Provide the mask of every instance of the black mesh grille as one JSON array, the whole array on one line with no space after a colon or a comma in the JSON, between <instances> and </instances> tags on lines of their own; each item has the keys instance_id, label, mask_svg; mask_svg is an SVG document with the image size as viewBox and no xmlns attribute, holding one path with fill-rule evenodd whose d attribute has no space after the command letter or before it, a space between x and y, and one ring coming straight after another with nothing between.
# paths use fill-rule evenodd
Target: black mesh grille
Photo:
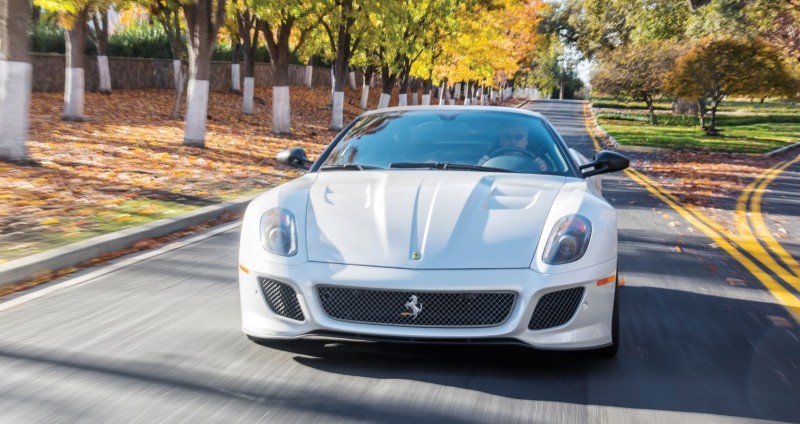
<instances>
[{"instance_id":1,"label":"black mesh grille","mask_svg":"<svg viewBox=\"0 0 800 424\"><path fill-rule=\"evenodd\" d=\"M334 319L361 323L434 327L484 327L502 324L508 317L513 307L516 295L510 292L439 292L374 290L320 285L317 289L320 302L327 315Z\"/></svg>"},{"instance_id":2,"label":"black mesh grille","mask_svg":"<svg viewBox=\"0 0 800 424\"><path fill-rule=\"evenodd\" d=\"M573 317L579 305L585 291L585 287L577 287L548 293L541 297L537 304L530 320L528 328L532 330L538 330L557 327L566 323Z\"/></svg>"},{"instance_id":3,"label":"black mesh grille","mask_svg":"<svg viewBox=\"0 0 800 424\"><path fill-rule=\"evenodd\" d=\"M275 313L281 316L299 321L304 321L304 315L298 301L295 290L290 286L281 282L266 278L260 278L260 283L267 303L270 309Z\"/></svg>"}]
</instances>

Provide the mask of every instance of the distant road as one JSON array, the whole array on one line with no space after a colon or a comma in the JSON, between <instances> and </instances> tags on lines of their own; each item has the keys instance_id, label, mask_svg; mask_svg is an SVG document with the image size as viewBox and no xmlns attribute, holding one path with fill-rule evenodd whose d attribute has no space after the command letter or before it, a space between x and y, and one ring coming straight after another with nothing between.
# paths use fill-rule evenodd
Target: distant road
<instances>
[{"instance_id":1,"label":"distant road","mask_svg":"<svg viewBox=\"0 0 800 424\"><path fill-rule=\"evenodd\" d=\"M596 360L573 354L544 354L517 347L441 347L353 343L285 342L266 347L253 343L240 333L237 278L237 228L134 264L84 284L63 289L0 313L0 423L142 422L197 423L363 422L438 423L752 422L756 420L800 422L800 333L789 315L756 281L700 233L688 231L689 224L624 175L605 179L605 195L618 208L620 231L620 272L626 283L620 293L622 309L622 346L616 360ZM581 102L534 102L529 108L546 114L573 147L591 158L593 146L583 123ZM726 283L733 276L742 283Z\"/></svg>"}]
</instances>

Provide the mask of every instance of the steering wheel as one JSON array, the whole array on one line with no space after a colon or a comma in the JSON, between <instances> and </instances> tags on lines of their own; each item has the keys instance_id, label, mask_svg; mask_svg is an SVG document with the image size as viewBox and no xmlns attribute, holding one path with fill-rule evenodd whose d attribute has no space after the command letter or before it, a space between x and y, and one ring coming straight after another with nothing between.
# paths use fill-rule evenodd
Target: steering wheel
<instances>
[{"instance_id":1,"label":"steering wheel","mask_svg":"<svg viewBox=\"0 0 800 424\"><path fill-rule=\"evenodd\" d=\"M492 158L500 156L504 153L511 152L517 152L529 157L534 160L538 158L535 154L528 150L523 148L512 146L503 147L499 148L493 152L492 152L490 157Z\"/></svg>"}]
</instances>

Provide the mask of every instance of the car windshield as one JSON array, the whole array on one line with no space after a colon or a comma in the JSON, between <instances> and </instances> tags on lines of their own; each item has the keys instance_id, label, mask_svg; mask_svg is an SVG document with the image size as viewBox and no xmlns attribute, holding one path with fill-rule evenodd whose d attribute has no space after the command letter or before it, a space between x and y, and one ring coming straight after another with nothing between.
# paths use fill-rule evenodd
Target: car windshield
<instances>
[{"instance_id":1,"label":"car windshield","mask_svg":"<svg viewBox=\"0 0 800 424\"><path fill-rule=\"evenodd\" d=\"M366 170L380 168L408 169L421 168L444 170L535 173L562 175L572 175L562 152L542 118L507 111L427 109L416 111L390 111L363 116L355 123L330 151L319 170Z\"/></svg>"}]
</instances>

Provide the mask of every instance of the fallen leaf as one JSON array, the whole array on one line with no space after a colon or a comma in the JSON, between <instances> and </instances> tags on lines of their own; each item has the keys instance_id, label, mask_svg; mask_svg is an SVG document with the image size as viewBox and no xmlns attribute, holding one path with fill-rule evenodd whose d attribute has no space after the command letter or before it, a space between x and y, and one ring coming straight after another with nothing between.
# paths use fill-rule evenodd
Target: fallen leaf
<instances>
[{"instance_id":1,"label":"fallen leaf","mask_svg":"<svg viewBox=\"0 0 800 424\"><path fill-rule=\"evenodd\" d=\"M745 287L746 283L741 279L735 278L726 278L725 280L728 284L732 286L736 286Z\"/></svg>"}]
</instances>

